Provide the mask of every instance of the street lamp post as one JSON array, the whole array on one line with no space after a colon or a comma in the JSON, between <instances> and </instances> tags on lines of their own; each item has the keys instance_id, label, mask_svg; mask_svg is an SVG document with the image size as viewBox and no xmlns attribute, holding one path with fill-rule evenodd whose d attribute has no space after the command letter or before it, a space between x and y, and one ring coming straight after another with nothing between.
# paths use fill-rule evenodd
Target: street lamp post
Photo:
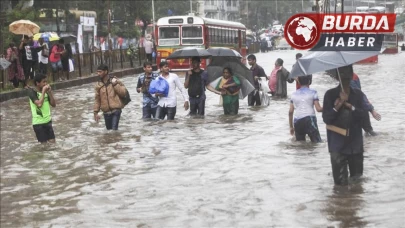
<instances>
[{"instance_id":1,"label":"street lamp post","mask_svg":"<svg viewBox=\"0 0 405 228\"><path fill-rule=\"evenodd\" d=\"M153 22L152 27L153 27L152 36L155 43L156 38L155 35L155 15L154 4L154 0L152 0L152 22L153 20L152 24Z\"/></svg>"}]
</instances>

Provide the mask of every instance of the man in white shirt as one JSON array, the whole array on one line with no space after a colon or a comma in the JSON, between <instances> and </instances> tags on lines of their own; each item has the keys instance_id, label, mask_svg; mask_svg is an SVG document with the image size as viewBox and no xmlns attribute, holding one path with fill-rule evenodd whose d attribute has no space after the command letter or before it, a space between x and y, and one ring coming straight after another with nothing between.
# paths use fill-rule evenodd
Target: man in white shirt
<instances>
[{"instance_id":1,"label":"man in white shirt","mask_svg":"<svg viewBox=\"0 0 405 228\"><path fill-rule=\"evenodd\" d=\"M177 100L176 93L176 88L179 89L184 99L184 107L187 111L189 107L189 98L187 92L184 87L182 83L180 83L179 77L173 73L169 73L169 68L167 62L161 62L159 65L160 69L160 73L159 77L161 77L167 81L169 85L169 92L166 98L161 94L155 94L160 97L157 108L156 113L156 117L163 120L167 115L167 120L174 120L176 113Z\"/></svg>"},{"instance_id":2,"label":"man in white shirt","mask_svg":"<svg viewBox=\"0 0 405 228\"><path fill-rule=\"evenodd\" d=\"M44 47L43 48L39 53L38 51L38 55L39 69L38 68L39 73L41 73L45 75L47 75L47 69L49 54L49 49L48 45L44 40L43 38L39 38L38 41L39 45Z\"/></svg>"},{"instance_id":3,"label":"man in white shirt","mask_svg":"<svg viewBox=\"0 0 405 228\"><path fill-rule=\"evenodd\" d=\"M148 62L152 62L153 43L151 40L151 39L148 35L145 40L144 38L144 42L143 45L145 49L146 58Z\"/></svg>"}]
</instances>

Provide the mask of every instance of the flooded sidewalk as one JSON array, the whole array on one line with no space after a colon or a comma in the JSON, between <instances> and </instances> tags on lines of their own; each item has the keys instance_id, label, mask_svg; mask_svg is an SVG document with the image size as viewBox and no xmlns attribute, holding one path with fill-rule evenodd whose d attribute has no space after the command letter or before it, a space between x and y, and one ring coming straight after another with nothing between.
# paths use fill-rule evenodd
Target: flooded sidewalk
<instances>
[{"instance_id":1,"label":"flooded sidewalk","mask_svg":"<svg viewBox=\"0 0 405 228\"><path fill-rule=\"evenodd\" d=\"M379 63L371 65L354 65L355 72L359 75L363 90L382 117L380 123L372 119L373 126L379 137L364 137L365 154L363 182L341 188L334 188L329 155L327 149L325 124L320 113L316 113L323 143L317 145L293 142L289 130L288 119L289 99L272 100L269 107L247 107L247 99L240 101L240 116L224 116L219 96L207 91L206 117L202 119L190 119L182 106L183 100L179 92L176 120L172 122L162 121L142 121L141 116L141 94L136 93L137 75L125 77L123 81L130 92L132 101L122 112L119 132L106 132L103 120L98 124L93 121L93 106L94 98L93 83L55 91L58 106L53 109L53 122L57 143L50 146L38 145L31 123L31 116L27 97L1 103L2 118L1 123L0 185L1 189L1 227L243 227L402 227L404 223L405 205L405 162L404 151L405 133L404 122L405 101L402 97L404 86L405 52L395 55L379 55ZM290 71L297 51L276 51L256 54L258 62L269 76L277 58L284 58L284 67ZM312 88L317 89L321 104L326 90L337 86L337 82L321 73L313 76ZM288 84L288 96L295 90L295 84Z\"/></svg>"}]
</instances>

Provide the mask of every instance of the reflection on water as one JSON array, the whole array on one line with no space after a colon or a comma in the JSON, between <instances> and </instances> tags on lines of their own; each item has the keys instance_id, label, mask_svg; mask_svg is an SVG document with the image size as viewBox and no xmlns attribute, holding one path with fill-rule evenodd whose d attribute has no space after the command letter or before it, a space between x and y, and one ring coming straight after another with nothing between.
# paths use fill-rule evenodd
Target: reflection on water
<instances>
[{"instance_id":1,"label":"reflection on water","mask_svg":"<svg viewBox=\"0 0 405 228\"><path fill-rule=\"evenodd\" d=\"M361 183L356 183L358 184L353 184L348 187L343 187L335 186L333 189L333 193L326 198L324 213L326 214L327 218L334 227L366 227L368 223L361 216L360 211L363 209L364 205L363 195L364 191L363 187Z\"/></svg>"},{"instance_id":2,"label":"reflection on water","mask_svg":"<svg viewBox=\"0 0 405 228\"><path fill-rule=\"evenodd\" d=\"M97 124L93 120L93 85L85 85L55 92L59 104L53 111L53 122L57 143L53 145L41 145L36 142L31 123L28 100L24 98L2 103L0 171L1 203L1 227L129 227L333 227L403 227L405 210L404 188L405 162L403 151L405 138L403 112L405 101L401 98L405 84L402 70L405 66L399 59L405 56L401 54L380 56L380 63L372 65L355 66L355 71L359 74L363 89L382 117L382 122L371 121L379 137L365 137L365 167L363 180L341 189L334 189L329 156L327 150L325 126L319 113L317 117L323 143L295 142L289 132L288 117L289 99L274 99L268 107L248 107L245 100L240 102L239 116L224 116L218 95L207 92L206 118L191 118L180 104L175 121L141 120L141 96L135 92L137 78L133 76L124 79L133 100L123 111L119 132L106 132L103 121ZM269 75L277 57L284 59L286 69L290 69L295 60L295 50L257 54L258 62ZM338 85L331 78L321 74L315 74L312 88L317 89L322 104L324 91ZM288 84L289 95L294 89L296 84ZM179 95L179 104L184 103Z\"/></svg>"}]
</instances>

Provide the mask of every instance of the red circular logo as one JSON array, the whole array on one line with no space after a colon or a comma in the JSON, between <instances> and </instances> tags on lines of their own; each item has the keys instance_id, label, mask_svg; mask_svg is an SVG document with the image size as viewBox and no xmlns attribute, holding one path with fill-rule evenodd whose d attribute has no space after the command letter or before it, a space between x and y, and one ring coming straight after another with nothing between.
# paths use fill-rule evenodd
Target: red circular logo
<instances>
[{"instance_id":1,"label":"red circular logo","mask_svg":"<svg viewBox=\"0 0 405 228\"><path fill-rule=\"evenodd\" d=\"M285 25L284 36L286 40L293 48L301 50L311 49L310 48L316 45L320 38L320 30L316 21L311 15L303 14L298 14L293 16L289 19Z\"/></svg>"}]
</instances>

